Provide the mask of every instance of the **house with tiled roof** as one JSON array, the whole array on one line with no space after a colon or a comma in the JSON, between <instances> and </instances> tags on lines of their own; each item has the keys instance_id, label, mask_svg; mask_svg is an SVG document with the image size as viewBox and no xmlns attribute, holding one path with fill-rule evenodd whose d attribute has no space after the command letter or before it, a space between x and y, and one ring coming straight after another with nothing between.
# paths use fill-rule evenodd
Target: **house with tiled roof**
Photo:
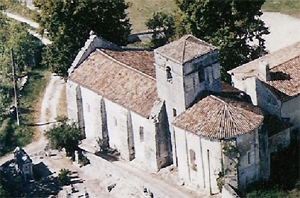
<instances>
[{"instance_id":1,"label":"house with tiled roof","mask_svg":"<svg viewBox=\"0 0 300 198\"><path fill-rule=\"evenodd\" d=\"M265 111L272 115L276 115L280 118L288 119L292 123L295 130L299 128L300 124L300 49L300 41L290 46L259 58L227 72L231 75L231 77L233 86L247 93L251 98L253 104L258 106Z\"/></svg>"},{"instance_id":2,"label":"house with tiled roof","mask_svg":"<svg viewBox=\"0 0 300 198\"><path fill-rule=\"evenodd\" d=\"M69 70L69 75L66 88L68 117L79 124L83 135L92 145L100 141L105 146L118 150L121 158L128 161L132 160L149 171L157 171L172 164L177 167L180 179L186 184L206 191L211 194L220 193L220 184L229 184L234 189L244 189L248 184L261 179L268 179L270 171L267 146L268 139L263 129L264 116L261 110L249 103L245 93L226 84L221 82L218 52L215 47L191 35L187 35L152 51L125 48L119 47L100 38L92 34L77 56ZM273 143L278 139L274 138Z\"/></svg>"}]
</instances>

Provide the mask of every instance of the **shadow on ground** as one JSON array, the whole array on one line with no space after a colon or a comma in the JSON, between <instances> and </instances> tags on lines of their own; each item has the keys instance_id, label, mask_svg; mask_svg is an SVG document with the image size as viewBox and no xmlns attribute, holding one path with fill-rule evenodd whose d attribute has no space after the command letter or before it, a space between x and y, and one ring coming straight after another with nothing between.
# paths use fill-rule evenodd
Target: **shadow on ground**
<instances>
[{"instance_id":1,"label":"shadow on ground","mask_svg":"<svg viewBox=\"0 0 300 198\"><path fill-rule=\"evenodd\" d=\"M35 181L32 182L24 186L24 197L48 197L52 195L57 195L58 193L62 188L62 187L57 177L54 177L52 173L48 168L43 162L39 162L41 163L34 165L34 171Z\"/></svg>"}]
</instances>

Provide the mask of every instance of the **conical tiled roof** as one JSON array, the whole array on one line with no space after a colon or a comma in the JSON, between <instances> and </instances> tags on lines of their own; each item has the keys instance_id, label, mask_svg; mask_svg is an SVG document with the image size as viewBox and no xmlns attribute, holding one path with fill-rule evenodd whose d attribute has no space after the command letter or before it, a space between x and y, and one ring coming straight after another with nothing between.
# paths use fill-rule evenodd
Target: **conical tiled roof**
<instances>
[{"instance_id":1,"label":"conical tiled roof","mask_svg":"<svg viewBox=\"0 0 300 198\"><path fill-rule=\"evenodd\" d=\"M213 96L208 96L177 117L173 123L175 126L194 133L197 135L210 138L219 139L235 137L249 132L259 127L263 120L263 115L259 108L247 103L238 101L232 99L224 98Z\"/></svg>"},{"instance_id":2,"label":"conical tiled roof","mask_svg":"<svg viewBox=\"0 0 300 198\"><path fill-rule=\"evenodd\" d=\"M156 49L155 51L163 55L180 63L184 63L189 61L195 58L205 54L216 49L217 48L212 45L211 45L191 35L186 35L179 39Z\"/></svg>"}]
</instances>

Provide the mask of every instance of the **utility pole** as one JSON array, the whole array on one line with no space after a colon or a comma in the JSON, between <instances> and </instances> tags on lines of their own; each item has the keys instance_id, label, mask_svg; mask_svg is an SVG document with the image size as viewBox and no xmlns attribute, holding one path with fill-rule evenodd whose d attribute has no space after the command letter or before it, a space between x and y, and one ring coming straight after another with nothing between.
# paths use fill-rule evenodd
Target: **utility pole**
<instances>
[{"instance_id":1,"label":"utility pole","mask_svg":"<svg viewBox=\"0 0 300 198\"><path fill-rule=\"evenodd\" d=\"M15 104L16 114L17 124L20 125L19 114L19 94L17 82L17 77L15 73L14 55L13 49L14 48L11 48L11 52L12 68L12 75L14 87L14 94Z\"/></svg>"}]
</instances>

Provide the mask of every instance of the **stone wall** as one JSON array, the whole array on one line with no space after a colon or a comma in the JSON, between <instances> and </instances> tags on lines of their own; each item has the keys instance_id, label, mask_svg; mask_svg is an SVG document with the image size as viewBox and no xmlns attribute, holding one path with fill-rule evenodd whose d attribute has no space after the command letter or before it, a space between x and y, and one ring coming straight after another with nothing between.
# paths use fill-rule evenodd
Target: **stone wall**
<instances>
[{"instance_id":1,"label":"stone wall","mask_svg":"<svg viewBox=\"0 0 300 198\"><path fill-rule=\"evenodd\" d=\"M83 107L83 111L85 123L85 130L86 138L95 140L99 137L102 138L102 127L101 129L102 123L100 109L100 105L101 98L99 95L92 91L86 88L82 87L81 88L82 99Z\"/></svg>"},{"instance_id":2,"label":"stone wall","mask_svg":"<svg viewBox=\"0 0 300 198\"><path fill-rule=\"evenodd\" d=\"M246 93L250 96L252 103L252 104L257 105L258 103L257 99L256 86L256 77L253 76L253 77L244 78L242 74L237 74L233 75L232 73L231 77L232 85L236 88Z\"/></svg>"},{"instance_id":3,"label":"stone wall","mask_svg":"<svg viewBox=\"0 0 300 198\"><path fill-rule=\"evenodd\" d=\"M268 142L268 146L269 154L276 152L288 147L290 144L290 128L287 129L274 135L270 137L269 136Z\"/></svg>"},{"instance_id":4,"label":"stone wall","mask_svg":"<svg viewBox=\"0 0 300 198\"><path fill-rule=\"evenodd\" d=\"M289 118L291 123L294 125L293 128L299 128L300 126L300 95L297 96L289 100L283 102L282 104L281 113L281 117L285 118Z\"/></svg>"},{"instance_id":5,"label":"stone wall","mask_svg":"<svg viewBox=\"0 0 300 198\"><path fill-rule=\"evenodd\" d=\"M203 138L175 127L176 141L176 151L178 158L178 170L180 178L189 185L203 190L210 194L214 194L219 193L219 188L217 184L217 179L219 176L219 174L222 170L222 151L221 144L219 140L211 140Z\"/></svg>"},{"instance_id":6,"label":"stone wall","mask_svg":"<svg viewBox=\"0 0 300 198\"><path fill-rule=\"evenodd\" d=\"M257 101L257 105L262 109L268 112L269 114L279 116L277 117L282 117L281 114L280 110L281 108L281 101L277 99L275 95L268 89L266 84L258 79L256 79L256 83Z\"/></svg>"},{"instance_id":7,"label":"stone wall","mask_svg":"<svg viewBox=\"0 0 300 198\"><path fill-rule=\"evenodd\" d=\"M157 171L164 166L171 164L171 152L169 127L166 113L165 104L161 101L157 106L155 112L151 113L153 114L151 119L145 118L140 115L130 111L124 107L98 95L98 94L69 80L66 87L68 110L68 117L73 121L78 122L84 133L85 138L89 139L92 144L97 145L97 140L102 139L106 145L120 152L120 157L128 161L133 159L147 170L152 171Z\"/></svg>"},{"instance_id":8,"label":"stone wall","mask_svg":"<svg viewBox=\"0 0 300 198\"><path fill-rule=\"evenodd\" d=\"M69 80L68 80L66 84L66 94L67 110L67 114L69 119L74 122L78 122L78 118L77 114L78 110L77 108L76 93L76 89L78 85L78 84Z\"/></svg>"},{"instance_id":9,"label":"stone wall","mask_svg":"<svg viewBox=\"0 0 300 198\"><path fill-rule=\"evenodd\" d=\"M231 185L227 184L226 183L223 187L222 192L222 198L240 198L240 197L233 187Z\"/></svg>"},{"instance_id":10,"label":"stone wall","mask_svg":"<svg viewBox=\"0 0 300 198\"><path fill-rule=\"evenodd\" d=\"M247 186L249 184L259 180L260 166L259 150L258 133L258 128L250 133L247 133L243 135L236 138L237 144L237 148L239 152L240 156L239 159L238 174L239 184L238 188L241 190L245 189Z\"/></svg>"}]
</instances>

